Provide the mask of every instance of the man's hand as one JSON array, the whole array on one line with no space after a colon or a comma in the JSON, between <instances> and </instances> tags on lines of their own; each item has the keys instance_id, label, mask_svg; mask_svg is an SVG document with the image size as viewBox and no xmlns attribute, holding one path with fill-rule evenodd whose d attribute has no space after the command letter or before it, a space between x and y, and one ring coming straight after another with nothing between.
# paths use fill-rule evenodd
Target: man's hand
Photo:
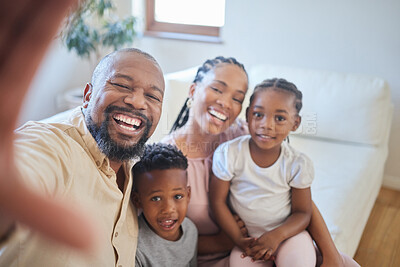
<instances>
[{"instance_id":1,"label":"man's hand","mask_svg":"<svg viewBox=\"0 0 400 267\"><path fill-rule=\"evenodd\" d=\"M5 218L1 220L3 233L17 221L21 222L51 238L71 246L85 251L92 250L95 244L95 236L93 228L83 214L54 200L46 199L28 190L18 179L18 174L14 164L13 142L14 136L13 132L16 126L18 115L32 79L51 41L54 37L69 8L78 0L14 0L14 1L0 1L0 136L0 217Z\"/></svg>"}]
</instances>

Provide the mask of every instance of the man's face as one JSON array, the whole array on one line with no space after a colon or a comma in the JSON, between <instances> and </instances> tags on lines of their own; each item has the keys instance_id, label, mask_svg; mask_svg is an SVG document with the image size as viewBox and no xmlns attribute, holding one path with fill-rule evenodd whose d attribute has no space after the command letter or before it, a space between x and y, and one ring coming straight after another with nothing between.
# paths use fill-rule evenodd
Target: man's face
<instances>
[{"instance_id":1,"label":"man's face","mask_svg":"<svg viewBox=\"0 0 400 267\"><path fill-rule=\"evenodd\" d=\"M171 241L175 241L179 239L182 233L180 229L180 226L186 215L188 205L190 198L190 188L187 184L187 174L186 170L178 169L168 169L164 170L155 170L141 174L137 177L136 190L133 194L133 199L135 204L138 208L142 208L145 217L151 229L158 235L163 238Z\"/></svg>"},{"instance_id":2,"label":"man's face","mask_svg":"<svg viewBox=\"0 0 400 267\"><path fill-rule=\"evenodd\" d=\"M120 52L110 58L105 66L95 80L93 85L87 85L85 92L84 99L85 117L88 128L96 140L101 150L112 160L122 161L131 158L140 153L144 144L154 131L160 118L164 91L164 81L162 73L158 65L153 61L138 53L130 52Z\"/></svg>"}]
</instances>

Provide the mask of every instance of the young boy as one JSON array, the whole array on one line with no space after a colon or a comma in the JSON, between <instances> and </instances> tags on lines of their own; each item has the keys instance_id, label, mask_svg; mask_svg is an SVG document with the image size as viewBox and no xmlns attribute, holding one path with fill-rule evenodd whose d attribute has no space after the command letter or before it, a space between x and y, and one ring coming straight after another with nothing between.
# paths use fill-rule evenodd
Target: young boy
<instances>
[{"instance_id":1,"label":"young boy","mask_svg":"<svg viewBox=\"0 0 400 267\"><path fill-rule=\"evenodd\" d=\"M174 146L160 143L146 146L143 157L132 169L134 183L132 196L133 202L137 208L141 208L142 212L139 218L139 231L138 246L136 254L136 266L196 266L197 242L198 233L196 227L189 219L185 217L190 197L190 186L187 186L187 158Z\"/></svg>"}]
</instances>

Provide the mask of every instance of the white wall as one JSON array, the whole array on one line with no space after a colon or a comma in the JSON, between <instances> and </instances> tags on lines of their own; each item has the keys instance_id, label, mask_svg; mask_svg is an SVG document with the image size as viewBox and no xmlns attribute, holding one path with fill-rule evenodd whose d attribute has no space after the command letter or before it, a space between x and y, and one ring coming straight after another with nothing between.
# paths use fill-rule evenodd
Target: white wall
<instances>
[{"instance_id":1,"label":"white wall","mask_svg":"<svg viewBox=\"0 0 400 267\"><path fill-rule=\"evenodd\" d=\"M222 33L223 44L214 44L151 38L145 37L136 42L136 46L152 54L159 62L165 73L179 70L202 63L205 59L214 57L218 55L233 56L248 66L258 63L263 63L373 75L382 77L390 83L395 108L390 141L390 149L386 172L391 182L400 182L400 113L400 0L305 0L301 1L295 0L226 0L226 23ZM32 87L31 93L21 120L38 119L52 114L56 110L51 108L56 92L81 85L90 79L89 68L74 56L55 44L42 66ZM130 0L116 0L121 15L130 10ZM136 6L136 12L143 13ZM145 0L133 0L141 2Z\"/></svg>"},{"instance_id":2,"label":"white wall","mask_svg":"<svg viewBox=\"0 0 400 267\"><path fill-rule=\"evenodd\" d=\"M390 139L390 150L385 173L390 179L390 186L400 186L400 117L400 0L394 0L305 0L301 1L295 0L226 0L226 23L222 33L223 44L213 44L161 39L146 37L139 41L138 46L152 54L159 61L165 72L171 72L202 63L206 59L219 55L233 56L248 66L258 63L263 63L364 74L382 77L389 82L392 90L392 96L395 108Z\"/></svg>"}]
</instances>

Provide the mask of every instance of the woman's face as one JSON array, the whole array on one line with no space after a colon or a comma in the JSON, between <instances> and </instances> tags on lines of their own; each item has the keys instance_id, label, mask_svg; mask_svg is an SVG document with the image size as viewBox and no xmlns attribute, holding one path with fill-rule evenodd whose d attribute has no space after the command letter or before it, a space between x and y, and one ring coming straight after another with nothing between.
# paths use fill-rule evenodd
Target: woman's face
<instances>
[{"instance_id":1,"label":"woman's face","mask_svg":"<svg viewBox=\"0 0 400 267\"><path fill-rule=\"evenodd\" d=\"M193 99L191 110L190 110L192 118L191 122L195 124L203 132L211 134L220 134L230 126L239 114L242 108L242 103L244 100L248 85L248 81L247 76L241 68L233 64L222 63L218 65L204 75L203 80L192 85L190 91L190 95Z\"/></svg>"}]
</instances>

